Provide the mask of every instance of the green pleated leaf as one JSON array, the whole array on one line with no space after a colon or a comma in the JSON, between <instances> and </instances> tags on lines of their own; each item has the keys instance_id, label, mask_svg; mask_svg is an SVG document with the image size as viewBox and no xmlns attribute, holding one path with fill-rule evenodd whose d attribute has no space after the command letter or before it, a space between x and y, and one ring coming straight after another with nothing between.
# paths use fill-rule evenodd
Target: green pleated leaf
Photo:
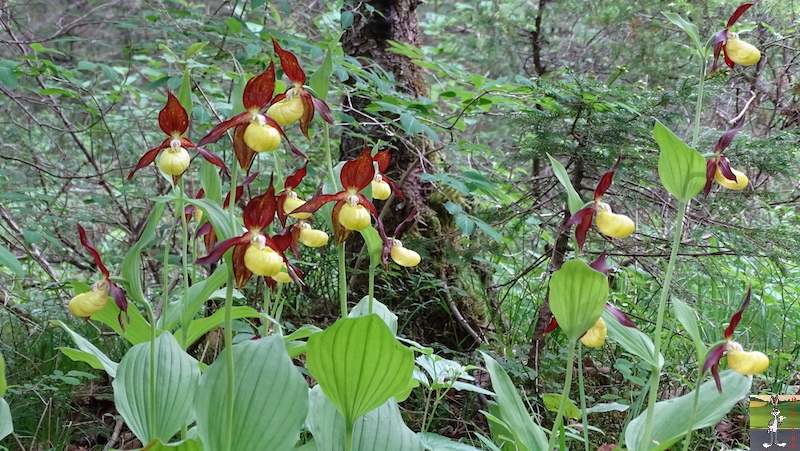
<instances>
[{"instance_id":1,"label":"green pleated leaf","mask_svg":"<svg viewBox=\"0 0 800 451\"><path fill-rule=\"evenodd\" d=\"M398 326L398 317L386 306L373 298L372 313L377 314L382 319L389 329L392 335L396 335ZM348 314L348 318L354 318L366 316L370 314L369 309L369 296L367 295L362 298L359 302Z\"/></svg>"},{"instance_id":2,"label":"green pleated leaf","mask_svg":"<svg viewBox=\"0 0 800 451\"><path fill-rule=\"evenodd\" d=\"M191 118L193 106L191 92L191 79L189 65L187 64L184 69L184 72L182 76L181 84L177 98L178 98L179 102L186 112L189 118Z\"/></svg>"},{"instance_id":3,"label":"green pleated leaf","mask_svg":"<svg viewBox=\"0 0 800 451\"><path fill-rule=\"evenodd\" d=\"M193 320L188 327L188 337L184 340L182 327L174 335L184 341L187 346L193 343L208 332L220 326L224 323L225 310L219 310L210 316ZM260 313L251 307L245 306L236 306L232 308L232 319L253 318L264 318L264 315Z\"/></svg>"},{"instance_id":4,"label":"green pleated leaf","mask_svg":"<svg viewBox=\"0 0 800 451\"><path fill-rule=\"evenodd\" d=\"M309 338L307 346L307 367L326 395L345 419L347 425L352 426L356 419L385 403L388 399L406 391L414 368L414 356L412 351L400 344L380 317L374 314L359 318L342 318L323 332L314 335Z\"/></svg>"},{"instance_id":5,"label":"green pleated leaf","mask_svg":"<svg viewBox=\"0 0 800 451\"><path fill-rule=\"evenodd\" d=\"M577 340L597 322L604 310L608 294L608 282L605 275L593 269L583 261L571 260L564 263L561 269L553 273L549 286L550 290L549 301L552 312L558 322L559 326L570 340Z\"/></svg>"},{"instance_id":6,"label":"green pleated leaf","mask_svg":"<svg viewBox=\"0 0 800 451\"><path fill-rule=\"evenodd\" d=\"M194 284L189 288L187 297L181 296L176 302L170 303L165 315L159 320L158 324L159 328L166 330L170 330L180 323L182 315L187 315L190 320L209 299L227 280L227 267L224 263L220 263L212 274L205 279ZM177 333L175 337L182 338Z\"/></svg>"},{"instance_id":7,"label":"green pleated leaf","mask_svg":"<svg viewBox=\"0 0 800 451\"><path fill-rule=\"evenodd\" d=\"M650 445L642 444L646 420L646 411L630 422L625 435L625 443L629 451L662 451L668 449L688 433L691 413L694 404L695 390L683 396L656 403ZM720 394L712 378L701 385L695 420L690 429L694 430L710 427L718 423L740 401L748 397L752 381L752 376L744 376L731 370L725 370L720 375L723 390Z\"/></svg>"},{"instance_id":8,"label":"green pleated leaf","mask_svg":"<svg viewBox=\"0 0 800 451\"><path fill-rule=\"evenodd\" d=\"M426 450L437 451L481 451L477 448L463 443L456 442L446 437L437 434L424 432L419 432L418 436L422 442Z\"/></svg>"},{"instance_id":9,"label":"green pleated leaf","mask_svg":"<svg viewBox=\"0 0 800 451\"><path fill-rule=\"evenodd\" d=\"M702 191L706 182L706 161L701 154L687 145L662 124L656 120L653 135L661 150L658 162L658 170L661 181L667 191L680 201L687 202Z\"/></svg>"},{"instance_id":10,"label":"green pleated leaf","mask_svg":"<svg viewBox=\"0 0 800 451\"><path fill-rule=\"evenodd\" d=\"M0 398L0 440L13 433L13 426L11 414L9 406L4 399Z\"/></svg>"},{"instance_id":11,"label":"green pleated leaf","mask_svg":"<svg viewBox=\"0 0 800 451\"><path fill-rule=\"evenodd\" d=\"M574 214L583 208L584 202L573 186L565 167L557 160L548 154L546 154L551 164L555 176L565 189L568 197L568 206L571 214Z\"/></svg>"},{"instance_id":12,"label":"green pleated leaf","mask_svg":"<svg viewBox=\"0 0 800 451\"><path fill-rule=\"evenodd\" d=\"M137 305L143 305L147 302L142 286L141 259L141 254L145 247L154 241L156 228L163 216L163 212L165 207L165 203L156 203L154 206L144 230L139 239L131 248L125 256L120 266L120 274L125 280L127 298Z\"/></svg>"},{"instance_id":13,"label":"green pleated leaf","mask_svg":"<svg viewBox=\"0 0 800 451\"><path fill-rule=\"evenodd\" d=\"M104 366L97 357L93 354L83 351L78 350L73 348L63 347L56 348L61 351L65 355L72 360L76 362L83 362L89 364L92 368L100 370L105 370Z\"/></svg>"},{"instance_id":14,"label":"green pleated leaf","mask_svg":"<svg viewBox=\"0 0 800 451\"><path fill-rule=\"evenodd\" d=\"M222 204L222 190L221 179L219 173L219 167L210 163L206 160L202 158L200 169L200 179L201 185L204 191L204 197L219 204Z\"/></svg>"},{"instance_id":15,"label":"green pleated leaf","mask_svg":"<svg viewBox=\"0 0 800 451\"><path fill-rule=\"evenodd\" d=\"M314 92L317 98L324 101L327 99L329 87L329 81L333 71L332 52L339 40L332 40L322 64L319 69L312 74L309 80L308 85Z\"/></svg>"},{"instance_id":16,"label":"green pleated leaf","mask_svg":"<svg viewBox=\"0 0 800 451\"><path fill-rule=\"evenodd\" d=\"M105 308L98 313L91 316L91 319L104 323L112 329L118 334L134 345L146 342L150 340L150 324L141 314L135 305L128 305L127 314L122 316L122 320L125 326L124 330L120 325L119 320L120 311L115 302L111 301L106 304ZM157 335L161 333L161 330L156 330Z\"/></svg>"},{"instance_id":17,"label":"green pleated leaf","mask_svg":"<svg viewBox=\"0 0 800 451\"><path fill-rule=\"evenodd\" d=\"M402 418L396 401L392 398L382 405L355 421L353 439L353 451L391 450L396 451L423 451L423 447L417 435L407 427ZM319 385L310 390L310 408L306 424L314 436L318 451L343 451L345 447L345 420L336 408L324 394Z\"/></svg>"},{"instance_id":18,"label":"green pleated leaf","mask_svg":"<svg viewBox=\"0 0 800 451\"><path fill-rule=\"evenodd\" d=\"M602 316L606 324L608 337L619 344L626 350L632 354L640 358L652 366L663 367L664 362L663 355L659 354L658 362L654 362L654 345L650 338L645 334L637 329L621 325L611 312L605 310Z\"/></svg>"},{"instance_id":19,"label":"green pleated leaf","mask_svg":"<svg viewBox=\"0 0 800 451\"><path fill-rule=\"evenodd\" d=\"M0 398L4 395L7 389L7 383L5 373L6 367L4 359L2 353L0 353Z\"/></svg>"},{"instance_id":20,"label":"green pleated leaf","mask_svg":"<svg viewBox=\"0 0 800 451\"><path fill-rule=\"evenodd\" d=\"M384 244L377 230L374 227L371 226L360 232L367 246L371 266L378 266L382 261L383 246Z\"/></svg>"},{"instance_id":21,"label":"green pleated leaf","mask_svg":"<svg viewBox=\"0 0 800 451\"><path fill-rule=\"evenodd\" d=\"M546 409L552 412L558 412L563 394L543 394L542 398ZM564 417L578 420L582 418L582 414L580 410L571 399L567 398L565 412L563 413Z\"/></svg>"},{"instance_id":22,"label":"green pleated leaf","mask_svg":"<svg viewBox=\"0 0 800 451\"><path fill-rule=\"evenodd\" d=\"M151 342L143 343L133 346L120 361L116 379L112 383L116 407L131 430L143 443L150 443L155 440L167 442L189 421L190 411L200 378L198 362L183 351L174 337L168 332L164 332L155 340L155 374L154 385L150 385L151 351ZM155 406L151 405L151 390L155 390Z\"/></svg>"},{"instance_id":23,"label":"green pleated leaf","mask_svg":"<svg viewBox=\"0 0 800 451\"><path fill-rule=\"evenodd\" d=\"M234 362L234 412L231 451L282 451L292 449L299 438L301 428L308 411L308 387L303 377L290 360L282 336L271 336L266 338L242 342L233 346ZM195 406L196 420L204 451L219 451L225 449L224 442L227 432L223 414L226 410L227 386L227 361L222 355L202 375Z\"/></svg>"},{"instance_id":24,"label":"green pleated leaf","mask_svg":"<svg viewBox=\"0 0 800 451\"><path fill-rule=\"evenodd\" d=\"M496 395L498 422L494 422L499 429L511 434L511 436L520 451L540 451L546 449L548 441L541 427L535 423L525 407L515 386L505 371L498 362L482 351L481 353L486 364L486 369L491 374L492 388Z\"/></svg>"},{"instance_id":25,"label":"green pleated leaf","mask_svg":"<svg viewBox=\"0 0 800 451\"><path fill-rule=\"evenodd\" d=\"M241 235L241 229L235 230L231 224L230 215L222 209L220 205L208 199L186 199L185 201L203 210L205 217L209 218L216 233L218 238L218 243L233 237Z\"/></svg>"},{"instance_id":26,"label":"green pleated leaf","mask_svg":"<svg viewBox=\"0 0 800 451\"><path fill-rule=\"evenodd\" d=\"M133 451L203 451L203 447L199 439L188 439L178 442L165 444L157 441L144 448L141 448ZM117 449L112 451L118 451Z\"/></svg>"},{"instance_id":27,"label":"green pleated leaf","mask_svg":"<svg viewBox=\"0 0 800 451\"><path fill-rule=\"evenodd\" d=\"M110 358L79 334L73 331L61 321L52 321L52 323L62 328L69 333L73 340L80 350L96 357L104 370L113 378L115 378L117 372L118 364L110 359ZM113 304L113 302L109 302L109 304Z\"/></svg>"},{"instance_id":28,"label":"green pleated leaf","mask_svg":"<svg viewBox=\"0 0 800 451\"><path fill-rule=\"evenodd\" d=\"M672 304L674 314L688 334L693 339L698 357L705 355L707 351L707 347L703 341L700 331L695 311L685 303L679 299L673 297Z\"/></svg>"},{"instance_id":29,"label":"green pleated leaf","mask_svg":"<svg viewBox=\"0 0 800 451\"><path fill-rule=\"evenodd\" d=\"M14 255L13 253L3 246L0 246L0 267L4 267L19 277L24 277L24 271L22 266L18 259Z\"/></svg>"}]
</instances>

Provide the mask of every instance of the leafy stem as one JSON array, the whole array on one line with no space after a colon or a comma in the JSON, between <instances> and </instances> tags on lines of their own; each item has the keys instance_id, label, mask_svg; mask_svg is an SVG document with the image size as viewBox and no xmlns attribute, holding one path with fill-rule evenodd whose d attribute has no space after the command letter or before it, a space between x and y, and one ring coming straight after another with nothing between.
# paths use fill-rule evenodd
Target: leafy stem
<instances>
[{"instance_id":1,"label":"leafy stem","mask_svg":"<svg viewBox=\"0 0 800 451\"><path fill-rule=\"evenodd\" d=\"M571 340L568 345L567 366L567 371L562 394L557 415L552 428L547 449L552 450L555 444L557 434L556 432L561 428L563 417L570 391L572 379L573 365L572 363L575 357L575 341Z\"/></svg>"}]
</instances>

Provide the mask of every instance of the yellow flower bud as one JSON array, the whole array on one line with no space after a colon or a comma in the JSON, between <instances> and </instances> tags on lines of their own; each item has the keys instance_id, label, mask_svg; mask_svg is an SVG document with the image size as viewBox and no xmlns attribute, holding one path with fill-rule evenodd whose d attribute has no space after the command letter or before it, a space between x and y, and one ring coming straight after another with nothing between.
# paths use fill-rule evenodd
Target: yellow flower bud
<instances>
[{"instance_id":1,"label":"yellow flower bud","mask_svg":"<svg viewBox=\"0 0 800 451\"><path fill-rule=\"evenodd\" d=\"M289 99L288 97L276 103L269 107L266 113L269 117L276 121L281 127L286 126L298 121L302 116L304 112L304 106L299 95L295 95Z\"/></svg>"},{"instance_id":2,"label":"yellow flower bud","mask_svg":"<svg viewBox=\"0 0 800 451\"><path fill-rule=\"evenodd\" d=\"M714 178L717 183L724 187L728 189L735 190L741 190L747 187L749 183L749 179L746 174L737 170L730 168L736 179L735 181L727 179L722 173L718 167L714 177Z\"/></svg>"},{"instance_id":3,"label":"yellow flower bud","mask_svg":"<svg viewBox=\"0 0 800 451\"><path fill-rule=\"evenodd\" d=\"M338 220L340 224L348 230L355 231L361 231L370 226L371 222L370 213L364 206L360 205L351 206L349 201L342 206L339 212Z\"/></svg>"},{"instance_id":4,"label":"yellow flower bud","mask_svg":"<svg viewBox=\"0 0 800 451\"><path fill-rule=\"evenodd\" d=\"M747 375L761 374L769 367L769 360L767 356L761 352L757 351L744 351L739 343L729 341L728 346L727 359L729 367L740 374Z\"/></svg>"},{"instance_id":5,"label":"yellow flower bud","mask_svg":"<svg viewBox=\"0 0 800 451\"><path fill-rule=\"evenodd\" d=\"M273 277L280 271L283 264L283 260L279 254L269 247L260 245L260 243L252 242L246 250L244 257L245 266L253 273L257 275Z\"/></svg>"},{"instance_id":6,"label":"yellow flower bud","mask_svg":"<svg viewBox=\"0 0 800 451\"><path fill-rule=\"evenodd\" d=\"M416 266L420 263L421 259L420 255L415 251L405 248L399 240L395 240L390 252L391 258L398 264L405 267L412 267Z\"/></svg>"},{"instance_id":7,"label":"yellow flower bud","mask_svg":"<svg viewBox=\"0 0 800 451\"><path fill-rule=\"evenodd\" d=\"M299 234L299 241L305 245L309 247L319 247L323 246L328 243L329 237L324 231L303 227Z\"/></svg>"},{"instance_id":8,"label":"yellow flower bud","mask_svg":"<svg viewBox=\"0 0 800 451\"><path fill-rule=\"evenodd\" d=\"M606 323L601 316L592 328L587 331L580 339L584 346L596 348L601 347L605 342L607 335L607 330Z\"/></svg>"},{"instance_id":9,"label":"yellow flower bud","mask_svg":"<svg viewBox=\"0 0 800 451\"><path fill-rule=\"evenodd\" d=\"M292 191L290 191L287 196L285 200L283 205L284 209L284 213L292 217L299 219L306 219L310 217L312 213L301 213L289 214L290 212L306 203L304 200L298 198L296 194Z\"/></svg>"},{"instance_id":10,"label":"yellow flower bud","mask_svg":"<svg viewBox=\"0 0 800 451\"><path fill-rule=\"evenodd\" d=\"M284 263L280 271L276 275L272 276L272 279L279 283L288 283L293 282L293 280L289 274L285 263Z\"/></svg>"},{"instance_id":11,"label":"yellow flower bud","mask_svg":"<svg viewBox=\"0 0 800 451\"><path fill-rule=\"evenodd\" d=\"M68 308L72 314L81 317L88 317L98 313L104 309L108 300L108 285L104 280L96 284L92 291L79 294L72 298L68 304Z\"/></svg>"},{"instance_id":12,"label":"yellow flower bud","mask_svg":"<svg viewBox=\"0 0 800 451\"><path fill-rule=\"evenodd\" d=\"M630 236L635 230L635 223L627 216L613 213L607 204L600 202L598 205L598 209L595 220L596 226L601 233L612 238L624 238Z\"/></svg>"},{"instance_id":13,"label":"yellow flower bud","mask_svg":"<svg viewBox=\"0 0 800 451\"><path fill-rule=\"evenodd\" d=\"M380 200L384 200L388 199L391 194L391 187L386 181L380 180L374 180L371 182L372 194L372 198Z\"/></svg>"},{"instance_id":14,"label":"yellow flower bud","mask_svg":"<svg viewBox=\"0 0 800 451\"><path fill-rule=\"evenodd\" d=\"M190 161L190 156L187 150L182 147L170 147L162 152L158 160L158 166L161 171L168 175L176 176L181 174L188 168Z\"/></svg>"},{"instance_id":15,"label":"yellow flower bud","mask_svg":"<svg viewBox=\"0 0 800 451\"><path fill-rule=\"evenodd\" d=\"M258 119L251 122L245 130L243 138L246 144L253 150L257 152L267 152L276 150L280 144L281 136L277 129L261 121L264 117L259 117Z\"/></svg>"},{"instance_id":16,"label":"yellow flower bud","mask_svg":"<svg viewBox=\"0 0 800 451\"><path fill-rule=\"evenodd\" d=\"M761 59L761 53L756 47L746 42L739 39L737 34L729 32L727 42L725 46L725 52L729 59L733 61L734 63L746 66L755 64Z\"/></svg>"}]
</instances>

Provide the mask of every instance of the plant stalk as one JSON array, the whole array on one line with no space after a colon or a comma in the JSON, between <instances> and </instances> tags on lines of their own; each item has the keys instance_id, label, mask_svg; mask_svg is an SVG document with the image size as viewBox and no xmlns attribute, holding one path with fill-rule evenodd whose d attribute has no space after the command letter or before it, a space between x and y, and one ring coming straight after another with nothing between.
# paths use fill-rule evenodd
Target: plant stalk
<instances>
[{"instance_id":1,"label":"plant stalk","mask_svg":"<svg viewBox=\"0 0 800 451\"><path fill-rule=\"evenodd\" d=\"M235 276L233 271L232 250L228 250L225 255L225 259L228 270L228 277L226 285L226 294L224 308L224 325L223 334L225 350L227 384L224 422L225 426L224 451L232 450L232 435L233 427L235 387L234 382L235 375L234 368L234 359L232 345L232 325L233 291L235 280ZM231 179L231 196L229 208L232 229L237 231L237 221L235 213L238 163L234 157Z\"/></svg>"},{"instance_id":2,"label":"plant stalk","mask_svg":"<svg viewBox=\"0 0 800 451\"><path fill-rule=\"evenodd\" d=\"M568 346L567 367L567 372L565 380L564 387L557 415L553 426L548 444L547 451L551 451L555 445L556 442L557 432L560 428L563 420L563 416L570 391L573 373L573 361L575 357L575 341L570 341Z\"/></svg>"},{"instance_id":3,"label":"plant stalk","mask_svg":"<svg viewBox=\"0 0 800 451\"><path fill-rule=\"evenodd\" d=\"M684 439L684 445L683 450L688 451L692 436L694 423L696 418L697 407L699 403L699 388L703 381L703 369L700 365L698 368L698 378L695 387L694 391L695 393L693 401L693 405L691 413L687 427L688 431Z\"/></svg>"},{"instance_id":4,"label":"plant stalk","mask_svg":"<svg viewBox=\"0 0 800 451\"><path fill-rule=\"evenodd\" d=\"M346 277L345 254L345 243L343 242L339 245L338 253L339 275L339 294L340 300L341 318L346 318L348 313L347 302L347 284Z\"/></svg>"},{"instance_id":5,"label":"plant stalk","mask_svg":"<svg viewBox=\"0 0 800 451\"><path fill-rule=\"evenodd\" d=\"M584 380L583 371L584 373L583 360L581 357L583 355L582 350L582 344L579 340L578 345L578 381L579 387L581 408L585 447L585 451L589 451L589 430L588 419L586 413L586 398Z\"/></svg>"}]
</instances>

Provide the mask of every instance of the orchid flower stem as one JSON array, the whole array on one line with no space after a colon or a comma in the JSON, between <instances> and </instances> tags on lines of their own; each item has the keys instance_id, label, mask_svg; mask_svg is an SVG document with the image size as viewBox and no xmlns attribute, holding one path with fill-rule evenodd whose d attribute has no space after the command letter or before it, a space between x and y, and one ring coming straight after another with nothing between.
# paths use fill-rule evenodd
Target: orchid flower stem
<instances>
[{"instance_id":1,"label":"orchid flower stem","mask_svg":"<svg viewBox=\"0 0 800 451\"><path fill-rule=\"evenodd\" d=\"M374 286L375 288L375 275L376 265L370 264L368 275L368 285L369 307L369 314L373 314Z\"/></svg>"},{"instance_id":2,"label":"orchid flower stem","mask_svg":"<svg viewBox=\"0 0 800 451\"><path fill-rule=\"evenodd\" d=\"M701 63L700 76L698 85L697 98L695 115L691 147L695 148L697 144L699 136L700 123L703 103L705 75L705 58L701 58Z\"/></svg>"},{"instance_id":3,"label":"orchid flower stem","mask_svg":"<svg viewBox=\"0 0 800 451\"><path fill-rule=\"evenodd\" d=\"M573 373L573 363L575 356L575 341L571 340L568 345L567 366L567 371L563 391L556 418L554 422L549 441L546 450L551 451L555 445L557 434L561 427L566 406L570 391Z\"/></svg>"},{"instance_id":4,"label":"orchid flower stem","mask_svg":"<svg viewBox=\"0 0 800 451\"><path fill-rule=\"evenodd\" d=\"M277 286L276 295L275 312L273 316L275 320L276 334L282 335L282 328L280 325L280 321L284 304L284 297L282 296L283 284L280 284Z\"/></svg>"},{"instance_id":5,"label":"orchid flower stem","mask_svg":"<svg viewBox=\"0 0 800 451\"><path fill-rule=\"evenodd\" d=\"M427 424L424 424L423 432L427 432L429 429L433 420L437 408L444 396L443 395L442 390L436 390L435 398L432 406L430 412L430 414L427 419Z\"/></svg>"},{"instance_id":6,"label":"orchid flower stem","mask_svg":"<svg viewBox=\"0 0 800 451\"><path fill-rule=\"evenodd\" d=\"M345 434L345 451L353 451L353 433L354 425L346 425Z\"/></svg>"},{"instance_id":7,"label":"orchid flower stem","mask_svg":"<svg viewBox=\"0 0 800 451\"><path fill-rule=\"evenodd\" d=\"M589 451L589 426L586 411L586 399L584 377L583 375L584 371L582 355L583 355L581 342L579 340L578 345L578 381L580 398L584 437L585 451Z\"/></svg>"},{"instance_id":8,"label":"orchid flower stem","mask_svg":"<svg viewBox=\"0 0 800 451\"><path fill-rule=\"evenodd\" d=\"M228 271L224 309L224 339L226 366L227 386L224 420L224 451L230 451L232 447L232 434L233 428L235 384L234 359L232 345L233 292L235 280L233 269L232 250L228 250L224 257ZM236 217L236 198L238 163L234 157L231 179L231 190L229 208L231 224L234 231L239 229Z\"/></svg>"},{"instance_id":9,"label":"orchid flower stem","mask_svg":"<svg viewBox=\"0 0 800 451\"><path fill-rule=\"evenodd\" d=\"M422 423L422 428L421 432L423 433L427 432L427 421L431 398L433 393L432 387L425 396L424 403L424 407Z\"/></svg>"},{"instance_id":10,"label":"orchid flower stem","mask_svg":"<svg viewBox=\"0 0 800 451\"><path fill-rule=\"evenodd\" d=\"M688 451L691 440L691 438L696 417L697 408L699 403L699 396L700 392L699 388L703 381L703 368L698 366L698 376L694 392L693 406L687 427L687 434L684 439L684 445L683 450Z\"/></svg>"},{"instance_id":11,"label":"orchid flower stem","mask_svg":"<svg viewBox=\"0 0 800 451\"><path fill-rule=\"evenodd\" d=\"M183 295L183 302L182 302L184 313L181 314L181 325L183 346L188 348L188 331L191 320L191 312L185 311L188 304L189 283L188 252L188 224L186 216L184 212L185 208L185 190L184 179L180 178L180 189L176 201L176 212L179 216L181 224L181 247L180 251L182 256ZM168 310L165 302L164 311Z\"/></svg>"},{"instance_id":12,"label":"orchid flower stem","mask_svg":"<svg viewBox=\"0 0 800 451\"><path fill-rule=\"evenodd\" d=\"M348 313L347 306L347 284L346 277L345 254L345 244L343 241L339 247L338 253L339 273L339 292L341 312L341 318L346 318Z\"/></svg>"},{"instance_id":13,"label":"orchid flower stem","mask_svg":"<svg viewBox=\"0 0 800 451\"><path fill-rule=\"evenodd\" d=\"M334 192L338 190L338 185L333 167L332 158L329 129L328 123L323 121L323 130L324 142L325 158L328 171L328 176L331 180L331 184L334 188Z\"/></svg>"},{"instance_id":14,"label":"orchid flower stem","mask_svg":"<svg viewBox=\"0 0 800 451\"><path fill-rule=\"evenodd\" d=\"M683 228L684 218L687 206L687 203L679 200L677 210L677 215L673 229L675 232L662 290L659 303L656 324L653 339L654 344L653 361L655 363L652 367L647 409L647 413L642 445L645 446L651 442L651 437L655 407L659 385L661 366L657 364L660 361L661 337L667 300L669 296L669 290L680 244Z\"/></svg>"},{"instance_id":15,"label":"orchid flower stem","mask_svg":"<svg viewBox=\"0 0 800 451\"><path fill-rule=\"evenodd\" d=\"M150 322L150 342L149 365L149 392L150 430L156 430L156 395L155 380L156 358L155 354L156 338L156 318L152 307L149 302L144 302L145 310L146 308Z\"/></svg>"}]
</instances>

